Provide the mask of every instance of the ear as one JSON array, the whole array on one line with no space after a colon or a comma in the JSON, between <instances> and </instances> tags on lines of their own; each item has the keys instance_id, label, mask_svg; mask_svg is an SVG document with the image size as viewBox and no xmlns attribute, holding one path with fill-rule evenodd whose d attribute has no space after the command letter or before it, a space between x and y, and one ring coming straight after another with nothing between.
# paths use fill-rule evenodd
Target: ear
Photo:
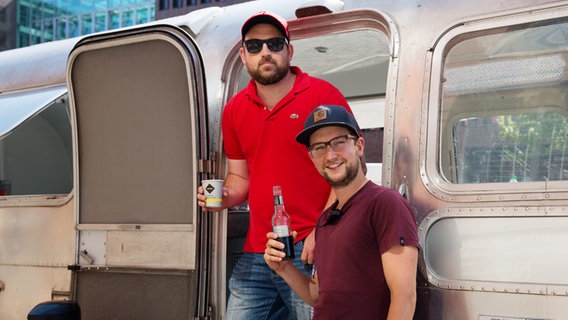
<instances>
[{"instance_id":1,"label":"ear","mask_svg":"<svg viewBox=\"0 0 568 320\"><path fill-rule=\"evenodd\" d=\"M356 142L356 144L358 151L358 155L361 156L364 154L364 144L365 146L364 139L361 137L359 137Z\"/></svg>"},{"instance_id":2,"label":"ear","mask_svg":"<svg viewBox=\"0 0 568 320\"><path fill-rule=\"evenodd\" d=\"M241 46L239 50L239 53L241 60L244 65L246 65L245 50L243 46Z\"/></svg>"},{"instance_id":3,"label":"ear","mask_svg":"<svg viewBox=\"0 0 568 320\"><path fill-rule=\"evenodd\" d=\"M292 60L294 49L293 45L290 42L288 45L288 50L289 60Z\"/></svg>"}]
</instances>

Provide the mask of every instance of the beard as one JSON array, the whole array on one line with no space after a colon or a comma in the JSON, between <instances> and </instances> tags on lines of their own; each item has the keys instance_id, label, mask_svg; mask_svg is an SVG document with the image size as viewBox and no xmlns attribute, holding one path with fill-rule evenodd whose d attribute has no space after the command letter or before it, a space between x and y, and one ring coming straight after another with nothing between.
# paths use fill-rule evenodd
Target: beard
<instances>
[{"instance_id":1,"label":"beard","mask_svg":"<svg viewBox=\"0 0 568 320\"><path fill-rule=\"evenodd\" d=\"M277 67L274 73L267 75L263 75L259 69L254 69L247 67L248 72L255 81L263 85L270 85L275 84L282 80L287 74L290 68L290 64L289 60L284 66L279 66L276 62L269 58L270 59L264 59L259 62L259 66L266 62L271 62Z\"/></svg>"},{"instance_id":2,"label":"beard","mask_svg":"<svg viewBox=\"0 0 568 320\"><path fill-rule=\"evenodd\" d=\"M329 176L325 170L322 171L322 175L326 181L330 184L332 188L342 188L347 186L356 178L358 171L360 159L356 158L358 159L357 163L351 164L347 164L345 170L345 174L342 179L338 180L334 180Z\"/></svg>"}]
</instances>

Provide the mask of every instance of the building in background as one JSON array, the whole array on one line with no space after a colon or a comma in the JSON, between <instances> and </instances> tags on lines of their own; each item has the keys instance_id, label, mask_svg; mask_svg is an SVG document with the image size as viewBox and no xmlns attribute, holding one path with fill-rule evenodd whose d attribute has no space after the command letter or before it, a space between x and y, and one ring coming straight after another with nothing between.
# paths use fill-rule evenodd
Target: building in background
<instances>
[{"instance_id":1,"label":"building in background","mask_svg":"<svg viewBox=\"0 0 568 320\"><path fill-rule=\"evenodd\" d=\"M213 6L228 6L234 4L250 1L251 0L156 0L156 19L158 20L170 17L182 15L198 9Z\"/></svg>"},{"instance_id":2,"label":"building in background","mask_svg":"<svg viewBox=\"0 0 568 320\"><path fill-rule=\"evenodd\" d=\"M16 47L22 47L55 40L60 40L112 29L153 21L155 16L155 0L17 0L17 16Z\"/></svg>"},{"instance_id":3,"label":"building in background","mask_svg":"<svg viewBox=\"0 0 568 320\"><path fill-rule=\"evenodd\" d=\"M240 0L0 0L0 51L56 40L60 40L118 28L140 24L169 17L185 14L191 11L211 6L225 6L246 1Z\"/></svg>"},{"instance_id":4,"label":"building in background","mask_svg":"<svg viewBox=\"0 0 568 320\"><path fill-rule=\"evenodd\" d=\"M0 51L15 48L16 44L15 35L17 10L16 9L16 0L0 0Z\"/></svg>"}]
</instances>

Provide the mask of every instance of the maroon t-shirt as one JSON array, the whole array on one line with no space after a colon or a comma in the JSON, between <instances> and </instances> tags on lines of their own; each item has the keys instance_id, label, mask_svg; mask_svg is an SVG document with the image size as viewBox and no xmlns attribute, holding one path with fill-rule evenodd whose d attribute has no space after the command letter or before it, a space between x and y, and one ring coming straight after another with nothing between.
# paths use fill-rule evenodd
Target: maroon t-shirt
<instances>
[{"instance_id":1,"label":"maroon t-shirt","mask_svg":"<svg viewBox=\"0 0 568 320\"><path fill-rule=\"evenodd\" d=\"M316 232L315 262L319 284L319 298L314 307L314 319L386 319L390 302L390 295L383 271L381 256L394 245L400 244L418 247L417 227L410 207L404 198L394 190L377 185L369 180L341 209L342 214L338 217L331 214L333 206L324 212L318 221Z\"/></svg>"}]
</instances>

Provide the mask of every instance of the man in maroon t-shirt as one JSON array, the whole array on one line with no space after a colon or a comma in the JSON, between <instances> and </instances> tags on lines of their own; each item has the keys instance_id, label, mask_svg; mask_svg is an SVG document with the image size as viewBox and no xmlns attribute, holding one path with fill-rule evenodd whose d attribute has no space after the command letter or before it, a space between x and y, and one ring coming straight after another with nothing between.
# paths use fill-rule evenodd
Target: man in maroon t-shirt
<instances>
[{"instance_id":1,"label":"man in maroon t-shirt","mask_svg":"<svg viewBox=\"0 0 568 320\"><path fill-rule=\"evenodd\" d=\"M309 278L287 261L283 261L282 244L276 240L276 234L269 232L264 258L267 264L280 275L301 298L314 307L314 319L413 319L416 299L416 276L419 245L416 226L410 207L403 197L394 190L376 185L364 176L364 143L357 121L344 108L336 106L320 106L309 115L302 130L295 139L308 147L310 156L315 167L331 186L337 195L337 201L323 212L316 225L316 244L314 256L317 270L314 278Z\"/></svg>"}]
</instances>

